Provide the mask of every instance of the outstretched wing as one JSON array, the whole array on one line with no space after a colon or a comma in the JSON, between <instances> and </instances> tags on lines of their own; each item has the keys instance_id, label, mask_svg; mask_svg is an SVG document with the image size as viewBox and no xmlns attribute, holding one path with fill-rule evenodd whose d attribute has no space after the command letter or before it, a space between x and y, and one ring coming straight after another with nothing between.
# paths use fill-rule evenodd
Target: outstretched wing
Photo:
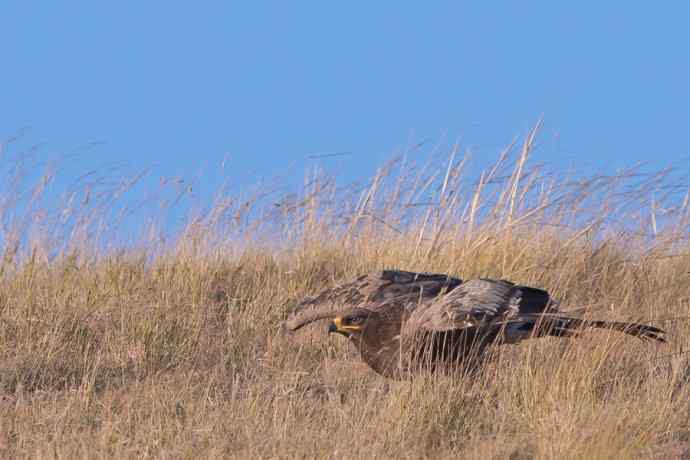
<instances>
[{"instance_id":1,"label":"outstretched wing","mask_svg":"<svg viewBox=\"0 0 690 460\"><path fill-rule=\"evenodd\" d=\"M468 281L434 302L413 312L408 321L406 327L407 332L424 329L434 331L443 331L473 327L479 327L494 323L508 321L521 315L537 315L543 313L556 311L557 305L551 299L547 292L539 289L516 285L506 280L477 279Z\"/></svg>"},{"instance_id":2,"label":"outstretched wing","mask_svg":"<svg viewBox=\"0 0 690 460\"><path fill-rule=\"evenodd\" d=\"M291 330L295 330L311 322L331 316L336 311L345 307L369 307L382 304L388 305L397 303L401 305L429 300L452 290L461 284L462 280L443 274L418 273L396 270L386 270L361 276L353 280L324 291L315 296L305 299L297 305L284 324Z\"/></svg>"}]
</instances>

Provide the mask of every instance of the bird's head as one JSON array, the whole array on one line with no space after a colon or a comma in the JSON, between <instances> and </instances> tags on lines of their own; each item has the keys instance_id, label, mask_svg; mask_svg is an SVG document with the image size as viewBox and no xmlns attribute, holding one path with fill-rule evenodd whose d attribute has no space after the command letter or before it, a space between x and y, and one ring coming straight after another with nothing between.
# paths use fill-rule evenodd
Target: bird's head
<instances>
[{"instance_id":1,"label":"bird's head","mask_svg":"<svg viewBox=\"0 0 690 460\"><path fill-rule=\"evenodd\" d=\"M363 308L356 308L349 310L336 313L333 318L328 327L328 332L341 334L351 339L361 338L365 333L365 331L375 331L378 321L378 315L373 311Z\"/></svg>"},{"instance_id":2,"label":"bird's head","mask_svg":"<svg viewBox=\"0 0 690 460\"><path fill-rule=\"evenodd\" d=\"M372 309L359 307L339 311L334 313L328 326L328 332L340 334L354 342L359 347L377 348L391 343L400 337L404 312L399 308L387 305Z\"/></svg>"}]
</instances>

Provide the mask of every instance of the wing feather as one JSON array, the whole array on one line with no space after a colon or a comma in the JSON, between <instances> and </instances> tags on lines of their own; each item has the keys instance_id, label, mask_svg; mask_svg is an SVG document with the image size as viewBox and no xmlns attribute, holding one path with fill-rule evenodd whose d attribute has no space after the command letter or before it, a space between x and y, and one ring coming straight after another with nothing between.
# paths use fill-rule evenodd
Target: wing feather
<instances>
[{"instance_id":1,"label":"wing feather","mask_svg":"<svg viewBox=\"0 0 690 460\"><path fill-rule=\"evenodd\" d=\"M397 270L383 270L358 277L353 280L323 291L315 296L307 298L300 302L288 317L285 325L293 331L309 323L329 316L334 312L342 308L363 307L374 309L382 305L399 304L401 308L412 309L418 304L435 298L439 295L446 293L461 285L461 280L444 274L420 273Z\"/></svg>"},{"instance_id":2,"label":"wing feather","mask_svg":"<svg viewBox=\"0 0 690 460\"><path fill-rule=\"evenodd\" d=\"M405 328L409 332L418 329L425 329L435 331L443 331L473 327L478 327L515 318L522 314L541 314L556 308L556 304L552 302L548 293L539 289L520 286L505 280L477 279L467 281L460 286L424 308L420 308L411 315Z\"/></svg>"}]
</instances>

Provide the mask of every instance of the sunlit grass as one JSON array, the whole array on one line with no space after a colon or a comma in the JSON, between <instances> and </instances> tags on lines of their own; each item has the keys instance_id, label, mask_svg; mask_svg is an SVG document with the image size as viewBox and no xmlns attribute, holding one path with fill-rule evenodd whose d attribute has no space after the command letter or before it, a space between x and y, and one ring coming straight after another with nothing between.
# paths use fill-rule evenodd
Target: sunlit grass
<instances>
[{"instance_id":1,"label":"sunlit grass","mask_svg":"<svg viewBox=\"0 0 690 460\"><path fill-rule=\"evenodd\" d=\"M5 189L2 211L2 276L0 280L0 457L324 458L676 458L690 449L690 363L687 356L690 310L690 261L688 187L669 170L647 175L633 169L616 175L558 176L529 165L536 132L500 155L496 164L476 177L468 173L468 160L456 149L419 166L411 153L383 165L367 185L346 187L325 175L310 176L302 190L283 194L257 193L234 196L219 192L214 202L191 213L188 225L176 234L162 236L159 223L144 228L141 240L119 251L103 243L115 238L123 221L112 213L113 203L133 185L125 181L98 198L78 186L64 208L42 209L45 176L32 184ZM322 324L307 327L290 336L278 327L296 300L352 276L384 267L449 273L465 278L491 276L548 289L566 306L597 318L649 321L669 331L669 345L650 344L602 330L584 334L584 340L545 339L502 349L478 378L421 377L411 382L388 381L369 370L345 341L328 337Z\"/></svg>"}]
</instances>

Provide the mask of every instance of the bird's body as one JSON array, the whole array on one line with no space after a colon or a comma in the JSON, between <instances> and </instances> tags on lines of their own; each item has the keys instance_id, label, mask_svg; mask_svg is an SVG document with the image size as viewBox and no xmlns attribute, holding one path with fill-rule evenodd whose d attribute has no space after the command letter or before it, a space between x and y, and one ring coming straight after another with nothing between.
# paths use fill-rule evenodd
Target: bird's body
<instances>
[{"instance_id":1,"label":"bird's body","mask_svg":"<svg viewBox=\"0 0 690 460\"><path fill-rule=\"evenodd\" d=\"M301 302L288 318L285 325L289 330L295 330L313 321L328 318L332 320L328 331L345 335L356 345L364 361L379 374L393 378L402 378L422 369L447 370L459 364L468 364L481 357L490 344L515 343L534 336L575 336L584 328L604 328L617 330L645 339L664 341L661 329L636 323L586 320L565 315L546 291L519 285L504 280L478 279L464 282L449 275L417 273L394 270L385 270L360 277Z\"/></svg>"}]
</instances>

